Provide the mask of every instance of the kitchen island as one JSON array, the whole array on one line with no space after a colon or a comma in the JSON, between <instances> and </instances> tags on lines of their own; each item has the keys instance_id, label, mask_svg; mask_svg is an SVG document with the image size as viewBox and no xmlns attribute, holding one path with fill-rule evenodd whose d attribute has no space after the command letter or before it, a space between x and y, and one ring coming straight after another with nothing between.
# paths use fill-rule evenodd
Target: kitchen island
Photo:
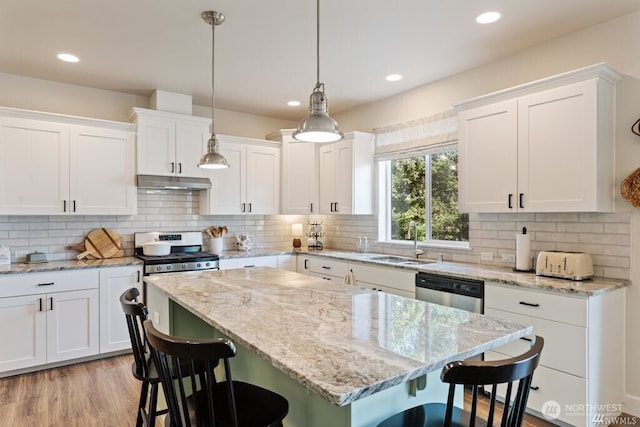
<instances>
[{"instance_id":1,"label":"kitchen island","mask_svg":"<svg viewBox=\"0 0 640 427\"><path fill-rule=\"evenodd\" d=\"M433 400L446 400L446 386L439 381L440 370L448 362L470 357L530 334L533 328L515 322L494 319L481 315L380 292L337 284L291 272L258 267L233 270L162 274L145 277L150 318L165 332L187 337L229 337L236 345L239 352L232 362L235 378L265 386L285 396L290 401L290 412L284 426L308 427L373 426L386 417L403 409Z\"/></svg>"}]
</instances>

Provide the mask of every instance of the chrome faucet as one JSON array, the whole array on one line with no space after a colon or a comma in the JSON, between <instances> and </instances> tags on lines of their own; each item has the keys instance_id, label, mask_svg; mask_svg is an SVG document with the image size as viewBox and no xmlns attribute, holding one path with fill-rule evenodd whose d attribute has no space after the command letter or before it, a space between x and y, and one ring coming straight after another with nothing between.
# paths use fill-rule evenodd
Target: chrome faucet
<instances>
[{"instance_id":1,"label":"chrome faucet","mask_svg":"<svg viewBox=\"0 0 640 427\"><path fill-rule=\"evenodd\" d=\"M416 258L417 258L424 253L423 250L418 249L417 244L417 223L414 221L410 221L407 236L408 239L412 238L411 237L411 229L413 228L414 250Z\"/></svg>"}]
</instances>

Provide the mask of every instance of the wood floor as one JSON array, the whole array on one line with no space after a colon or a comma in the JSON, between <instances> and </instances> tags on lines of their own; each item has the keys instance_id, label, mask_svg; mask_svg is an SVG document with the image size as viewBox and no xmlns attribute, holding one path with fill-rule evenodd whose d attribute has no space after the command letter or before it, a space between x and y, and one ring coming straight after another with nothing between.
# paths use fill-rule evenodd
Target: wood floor
<instances>
[{"instance_id":1,"label":"wood floor","mask_svg":"<svg viewBox=\"0 0 640 427\"><path fill-rule=\"evenodd\" d=\"M0 379L0 427L78 427L82 426L121 427L135 426L136 411L140 387L140 383L131 374L132 355L124 355L65 367ZM544 420L528 415L524 423L528 427L547 427L552 425Z\"/></svg>"}]
</instances>

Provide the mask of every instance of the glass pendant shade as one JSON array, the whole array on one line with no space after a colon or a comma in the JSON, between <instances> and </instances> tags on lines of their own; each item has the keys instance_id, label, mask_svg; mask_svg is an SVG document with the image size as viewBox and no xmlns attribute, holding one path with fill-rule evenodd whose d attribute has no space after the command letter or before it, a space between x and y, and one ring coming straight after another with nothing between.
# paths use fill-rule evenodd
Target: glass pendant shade
<instances>
[{"instance_id":1,"label":"glass pendant shade","mask_svg":"<svg viewBox=\"0 0 640 427\"><path fill-rule=\"evenodd\" d=\"M219 153L219 144L217 139L214 134L208 141L207 151L201 158L198 167L206 169L220 169L229 167L227 160L223 155Z\"/></svg>"},{"instance_id":2,"label":"glass pendant shade","mask_svg":"<svg viewBox=\"0 0 640 427\"><path fill-rule=\"evenodd\" d=\"M316 85L310 97L309 106L310 113L307 117L300 121L298 127L291 136L295 139L304 142L316 142L321 143L338 141L343 138L343 134L340 130L336 121L329 116L327 99L324 93L324 87L322 83Z\"/></svg>"}]
</instances>

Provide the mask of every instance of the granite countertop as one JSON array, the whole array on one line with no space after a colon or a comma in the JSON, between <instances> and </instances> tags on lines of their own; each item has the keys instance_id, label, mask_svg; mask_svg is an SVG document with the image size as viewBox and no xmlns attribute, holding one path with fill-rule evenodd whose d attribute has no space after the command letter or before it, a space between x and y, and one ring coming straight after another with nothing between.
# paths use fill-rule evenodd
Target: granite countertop
<instances>
[{"instance_id":1,"label":"granite countertop","mask_svg":"<svg viewBox=\"0 0 640 427\"><path fill-rule=\"evenodd\" d=\"M0 266L0 275L7 274L35 273L42 272L48 272L66 270L74 270L90 268L115 267L120 266L142 265L142 261L134 257L120 257L118 258L86 260L74 260L50 261L43 263L34 263L30 264L24 263L17 263L8 265Z\"/></svg>"},{"instance_id":2,"label":"granite countertop","mask_svg":"<svg viewBox=\"0 0 640 427\"><path fill-rule=\"evenodd\" d=\"M346 252L326 250L322 251L308 251L309 255L332 258L350 262L384 265L389 267L463 278L476 279L535 289L541 289L569 294L588 296L595 296L631 285L629 280L611 279L596 277L582 281L576 281L538 276L534 273L522 272L514 272L511 268L486 266L475 264L451 262L438 262L431 260L417 260L424 262L419 264L405 265L396 263L372 260L371 259L385 254Z\"/></svg>"},{"instance_id":3,"label":"granite countertop","mask_svg":"<svg viewBox=\"0 0 640 427\"><path fill-rule=\"evenodd\" d=\"M466 358L532 333L532 327L513 322L495 319L478 314L394 295L338 284L296 273L264 267L247 269L215 270L145 276L144 280L239 344L249 349L284 373L333 404L342 406L398 384L442 368L448 362Z\"/></svg>"}]
</instances>

